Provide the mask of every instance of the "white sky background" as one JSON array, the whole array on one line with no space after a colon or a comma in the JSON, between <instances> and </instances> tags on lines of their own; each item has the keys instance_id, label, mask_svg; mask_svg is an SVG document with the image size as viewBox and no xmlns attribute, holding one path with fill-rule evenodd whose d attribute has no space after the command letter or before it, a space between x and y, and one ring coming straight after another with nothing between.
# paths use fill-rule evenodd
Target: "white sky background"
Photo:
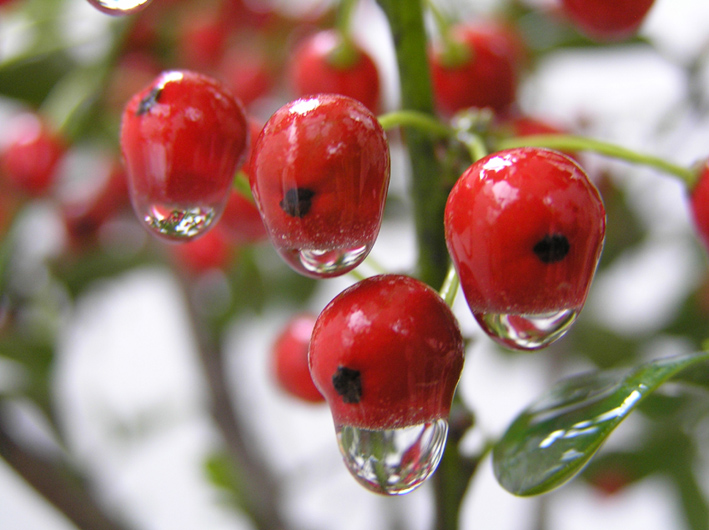
<instances>
[{"instance_id":1,"label":"white sky background","mask_svg":"<svg viewBox=\"0 0 709 530\"><path fill-rule=\"evenodd\" d=\"M191 348L192 342L175 282L163 270L147 268L99 285L84 297L69 319L61 346L56 392L77 458L92 471L97 487L110 506L128 515L145 530L238 530L249 527L222 506L201 475L202 460L218 437L207 417L205 390ZM638 49L566 52L541 63L539 71L523 88L522 101L528 111L570 125L590 116L589 134L687 164L709 154L709 124L676 112L677 104L687 95L679 72L672 62L690 59L709 41L709 3L702 0L658 0L641 32L658 44L658 50ZM289 314L280 312L236 326L227 343L234 388L252 411L251 422L259 440L290 486L289 513L309 530L378 528L376 522L402 516L411 530L425 530L431 514L427 486L401 499L384 499L360 489L341 464L328 409L292 402L270 384L266 349ZM636 192L633 206L647 222L651 235L647 247L622 259L615 268L595 283L583 318L596 318L629 334L662 324L679 295L694 285L705 263L692 241L681 187L671 180L646 169L627 168L627 186ZM546 497L551 530L622 529L666 530L676 526L677 512L662 481L645 481L605 500L577 482ZM517 412L547 386L547 360L541 355L510 359L499 355L482 340L468 355L461 385L462 396L472 405L485 432L498 435ZM498 487L487 462L475 480L463 511L463 529L532 530L536 500L514 498ZM0 462L0 530L72 530L72 526L41 500ZM411 264L414 254L409 226L385 226L372 256L389 267ZM381 38L382 24L371 7L363 6L356 18L362 39ZM352 279L325 281L311 308L316 312ZM479 335L460 296L455 309L466 332ZM369 47L383 64L392 64L390 50L386 45ZM674 128L661 134L657 125L674 117ZM395 86L389 78L387 99L395 102ZM9 368L0 364L0 385L7 377ZM608 162L591 157L588 163L595 167ZM395 172L393 186L406 185ZM27 425L28 432L35 436L37 426Z\"/></svg>"}]
</instances>

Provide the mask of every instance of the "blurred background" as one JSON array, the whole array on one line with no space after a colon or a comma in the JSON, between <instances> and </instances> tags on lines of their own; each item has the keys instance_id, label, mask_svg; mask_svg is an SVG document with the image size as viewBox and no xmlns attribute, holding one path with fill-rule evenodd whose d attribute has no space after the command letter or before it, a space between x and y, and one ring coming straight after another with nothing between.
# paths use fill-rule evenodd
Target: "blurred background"
<instances>
[{"instance_id":1,"label":"blurred background","mask_svg":"<svg viewBox=\"0 0 709 530\"><path fill-rule=\"evenodd\" d=\"M250 116L262 122L294 95L286 78L288 56L302 36L335 23L335 1L236 0L225 31L222 1L155 0L138 14L111 18L83 0L16 0L0 4L0 149L10 143L20 115L33 110L64 136L67 147L49 190L14 192L6 182L0 186L0 413L2 428L21 448L72 471L70 481L91 492L105 512L135 530L252 529L238 504L238 486L255 478L230 476L222 426L211 417L212 382L205 367L201 325L207 326L221 351L232 406L237 414L245 447L253 448L280 486L280 507L294 529L429 529L434 516L429 484L402 498L381 498L360 488L341 463L328 406L301 402L280 389L273 376L271 350L276 337L294 314L317 313L339 292L358 279L354 275L318 282L298 276L284 265L266 240L244 241L243 233L186 257L143 231L126 202L100 202L101 220L83 217L90 197L97 197L120 168L117 142L121 109L130 96L166 68L193 68L220 77L237 88ZM475 426L462 441L462 452L476 453L486 441L499 437L516 414L561 376L592 369L628 365L639 360L694 351L708 334L709 300L706 253L696 238L687 209L687 193L680 182L655 170L584 153L580 159L602 191L608 214L606 249L586 306L573 332L548 350L529 355L503 351L480 332L461 295L453 308L470 343L458 392L476 416ZM595 44L576 32L560 14L555 1L439 0L440 9L461 21L500 13L518 30L531 58L519 85L519 108L569 131L601 139L689 166L706 158L709 152L709 3L699 0L657 0L636 37L618 44ZM483 460L464 500L460 527L501 530L672 529L709 527L685 521L692 504L705 506L709 472L701 447L708 434L705 411L691 417L692 450L682 447L688 418L670 419L657 412L630 416L602 449L596 466L563 488L538 498L515 498L496 484L488 458ZM391 191L380 238L359 273L412 270L416 259L405 147L393 137ZM76 530L76 526L0 459L0 530ZM383 113L399 105L396 67L387 21L374 0L360 0L352 17L352 33L380 67ZM628 454L644 454L663 430L679 435L642 466ZM666 470L668 461L692 470L692 488ZM126 198L119 184L107 196Z\"/></svg>"}]
</instances>

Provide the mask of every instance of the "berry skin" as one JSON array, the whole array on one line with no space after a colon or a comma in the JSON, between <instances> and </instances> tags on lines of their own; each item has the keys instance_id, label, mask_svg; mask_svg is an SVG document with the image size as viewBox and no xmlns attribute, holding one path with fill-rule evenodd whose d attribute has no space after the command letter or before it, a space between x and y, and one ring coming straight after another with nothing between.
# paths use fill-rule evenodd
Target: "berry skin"
<instances>
[{"instance_id":1,"label":"berry skin","mask_svg":"<svg viewBox=\"0 0 709 530\"><path fill-rule=\"evenodd\" d=\"M433 89L437 107L442 114L450 115L467 108L490 108L499 114L505 114L516 100L516 88L521 54L517 43L512 41L508 33L502 31L498 25L492 24L454 25L449 32L451 41L461 46L459 52L452 57L443 46L436 46L431 49L429 56Z\"/></svg>"},{"instance_id":2,"label":"berry skin","mask_svg":"<svg viewBox=\"0 0 709 530\"><path fill-rule=\"evenodd\" d=\"M0 176L14 188L32 196L41 196L48 192L54 183L58 167L66 152L66 147L61 138L52 132L39 116L30 112L17 115L6 124L9 140L0 153Z\"/></svg>"},{"instance_id":3,"label":"berry skin","mask_svg":"<svg viewBox=\"0 0 709 530\"><path fill-rule=\"evenodd\" d=\"M709 159L701 165L699 172L699 177L696 184L690 193L689 197L691 214L694 225L699 237L707 251L709 251Z\"/></svg>"},{"instance_id":4,"label":"berry skin","mask_svg":"<svg viewBox=\"0 0 709 530\"><path fill-rule=\"evenodd\" d=\"M178 231L165 228L150 215L157 209L183 211L198 208L205 209L208 227L221 213L227 201L235 172L245 160L249 144L249 128L242 106L223 85L210 77L189 71L169 71L163 73L128 102L123 113L120 142L129 181L129 189L136 214L154 233L167 239L178 240L188 237Z\"/></svg>"},{"instance_id":5,"label":"berry skin","mask_svg":"<svg viewBox=\"0 0 709 530\"><path fill-rule=\"evenodd\" d=\"M323 93L333 93L349 96L361 102L375 114L379 111L380 83L378 69L371 57L362 48L350 41L344 41L339 32L332 30L325 30L307 37L298 47L293 55L290 74L291 83L298 98Z\"/></svg>"},{"instance_id":6,"label":"berry skin","mask_svg":"<svg viewBox=\"0 0 709 530\"><path fill-rule=\"evenodd\" d=\"M600 256L605 233L605 210L598 192L584 172L573 160L559 152L540 148L518 148L494 153L471 165L459 179L449 196L445 211L445 233L447 245L457 270L468 305L474 314L545 315L565 309L580 310L584 303Z\"/></svg>"},{"instance_id":7,"label":"berry skin","mask_svg":"<svg viewBox=\"0 0 709 530\"><path fill-rule=\"evenodd\" d=\"M313 315L303 314L292 318L279 335L273 346L273 373L280 387L292 396L310 403L324 403L324 398L313 382L308 365L308 351L312 332L316 319Z\"/></svg>"},{"instance_id":8,"label":"berry skin","mask_svg":"<svg viewBox=\"0 0 709 530\"><path fill-rule=\"evenodd\" d=\"M268 120L254 146L252 162L249 171L252 191L272 243L287 263L303 275L316 277L329 277L344 274L358 265L366 257L379 232L389 182L390 158L386 136L375 116L361 103L349 97L331 94L296 100L282 107Z\"/></svg>"},{"instance_id":9,"label":"berry skin","mask_svg":"<svg viewBox=\"0 0 709 530\"><path fill-rule=\"evenodd\" d=\"M464 361L463 340L455 317L437 292L418 280L403 275L380 275L363 280L342 292L329 303L319 316L312 334L309 357L310 371L316 385L329 404L335 424L371 430L396 429L447 418Z\"/></svg>"},{"instance_id":10,"label":"berry skin","mask_svg":"<svg viewBox=\"0 0 709 530\"><path fill-rule=\"evenodd\" d=\"M588 37L598 41L618 41L623 40L633 35L642 23L653 4L655 0L561 0L564 11L573 23Z\"/></svg>"}]
</instances>

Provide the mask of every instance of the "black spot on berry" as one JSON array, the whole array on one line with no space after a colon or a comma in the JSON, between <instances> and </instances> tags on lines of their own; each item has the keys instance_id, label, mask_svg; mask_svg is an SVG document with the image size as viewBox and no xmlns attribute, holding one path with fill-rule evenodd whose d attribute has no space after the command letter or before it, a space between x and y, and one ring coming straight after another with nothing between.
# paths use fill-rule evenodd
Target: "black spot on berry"
<instances>
[{"instance_id":1,"label":"black spot on berry","mask_svg":"<svg viewBox=\"0 0 709 530\"><path fill-rule=\"evenodd\" d=\"M336 391L342 398L344 403L355 404L360 402L362 392L361 377L360 372L340 365L332 378L333 385Z\"/></svg>"},{"instance_id":2,"label":"black spot on berry","mask_svg":"<svg viewBox=\"0 0 709 530\"><path fill-rule=\"evenodd\" d=\"M150 111L151 108L158 103L162 90L162 88L155 87L139 102L136 112L136 116L140 116Z\"/></svg>"},{"instance_id":3,"label":"black spot on berry","mask_svg":"<svg viewBox=\"0 0 709 530\"><path fill-rule=\"evenodd\" d=\"M568 239L562 234L546 234L541 240L537 242L533 248L533 250L537 257L544 263L554 263L563 260L570 250L570 245Z\"/></svg>"},{"instance_id":4,"label":"black spot on berry","mask_svg":"<svg viewBox=\"0 0 709 530\"><path fill-rule=\"evenodd\" d=\"M312 199L316 192L306 188L292 188L287 191L283 199L279 204L285 213L293 217L301 218L308 214L312 206Z\"/></svg>"}]
</instances>

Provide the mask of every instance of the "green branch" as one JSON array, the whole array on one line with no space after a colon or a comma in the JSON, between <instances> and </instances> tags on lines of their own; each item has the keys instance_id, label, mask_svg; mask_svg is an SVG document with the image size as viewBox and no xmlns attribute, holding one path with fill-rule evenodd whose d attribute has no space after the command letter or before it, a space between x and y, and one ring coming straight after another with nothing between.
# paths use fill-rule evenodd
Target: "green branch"
<instances>
[{"instance_id":1,"label":"green branch","mask_svg":"<svg viewBox=\"0 0 709 530\"><path fill-rule=\"evenodd\" d=\"M697 180L697 175L690 169L672 163L662 158L634 151L611 143L578 136L561 134L537 135L513 138L502 140L497 146L499 150L519 147L532 146L571 151L589 151L631 163L649 166L676 177L683 181L688 188L692 188Z\"/></svg>"}]
</instances>

